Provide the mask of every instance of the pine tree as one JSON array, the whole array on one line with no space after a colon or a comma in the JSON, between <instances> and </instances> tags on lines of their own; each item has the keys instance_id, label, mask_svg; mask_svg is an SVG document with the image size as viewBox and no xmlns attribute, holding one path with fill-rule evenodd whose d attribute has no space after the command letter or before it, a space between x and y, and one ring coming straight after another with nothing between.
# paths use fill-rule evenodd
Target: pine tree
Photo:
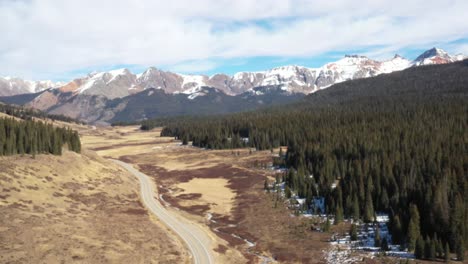
<instances>
[{"instance_id":1,"label":"pine tree","mask_svg":"<svg viewBox=\"0 0 468 264\"><path fill-rule=\"evenodd\" d=\"M411 204L410 207L410 222L408 228L408 235L407 239L408 243L408 247L409 251L413 251L415 248L416 242L420 236L420 221L419 212L416 206L417 205Z\"/></svg>"},{"instance_id":2,"label":"pine tree","mask_svg":"<svg viewBox=\"0 0 468 264\"><path fill-rule=\"evenodd\" d=\"M430 245L428 258L432 260L436 259L436 251L437 249L436 244L437 242L433 239L431 240L430 241Z\"/></svg>"},{"instance_id":3,"label":"pine tree","mask_svg":"<svg viewBox=\"0 0 468 264\"><path fill-rule=\"evenodd\" d=\"M331 224L329 219L328 216L324 225L323 230L325 232L329 232L331 227Z\"/></svg>"},{"instance_id":4,"label":"pine tree","mask_svg":"<svg viewBox=\"0 0 468 264\"><path fill-rule=\"evenodd\" d=\"M24 141L25 137L24 132L24 128L22 127L18 127L17 136L17 143L18 154L24 155L25 151L25 146Z\"/></svg>"},{"instance_id":5,"label":"pine tree","mask_svg":"<svg viewBox=\"0 0 468 264\"><path fill-rule=\"evenodd\" d=\"M448 242L445 243L444 254L444 258L445 262L449 262L450 260L450 250Z\"/></svg>"},{"instance_id":6,"label":"pine tree","mask_svg":"<svg viewBox=\"0 0 468 264\"><path fill-rule=\"evenodd\" d=\"M381 239L379 227L377 226L375 230L374 239L374 247L381 247Z\"/></svg>"},{"instance_id":7,"label":"pine tree","mask_svg":"<svg viewBox=\"0 0 468 264\"><path fill-rule=\"evenodd\" d=\"M422 259L424 258L425 244L425 243L421 236L420 235L417 239L417 240L414 251L415 257L417 259Z\"/></svg>"},{"instance_id":8,"label":"pine tree","mask_svg":"<svg viewBox=\"0 0 468 264\"><path fill-rule=\"evenodd\" d=\"M383 251L387 251L389 250L389 246L387 238L384 238L382 241L381 246L381 250Z\"/></svg>"},{"instance_id":9,"label":"pine tree","mask_svg":"<svg viewBox=\"0 0 468 264\"><path fill-rule=\"evenodd\" d=\"M287 187L286 185L285 190L285 194L286 198L289 198L287 199L291 198L292 195L291 190L288 185Z\"/></svg>"},{"instance_id":10,"label":"pine tree","mask_svg":"<svg viewBox=\"0 0 468 264\"><path fill-rule=\"evenodd\" d=\"M358 199L356 195L355 194L353 201L353 220L355 221L359 221L360 217L360 211Z\"/></svg>"},{"instance_id":11,"label":"pine tree","mask_svg":"<svg viewBox=\"0 0 468 264\"><path fill-rule=\"evenodd\" d=\"M4 147L6 140L6 135L5 130L4 119L1 119L0 117L0 156L3 155L4 155Z\"/></svg>"},{"instance_id":12,"label":"pine tree","mask_svg":"<svg viewBox=\"0 0 468 264\"><path fill-rule=\"evenodd\" d=\"M351 241L356 241L358 238L357 228L356 224L352 224L351 226L350 233L350 237Z\"/></svg>"},{"instance_id":13,"label":"pine tree","mask_svg":"<svg viewBox=\"0 0 468 264\"><path fill-rule=\"evenodd\" d=\"M463 239L460 238L456 246L456 252L457 260L460 261L464 261L465 250L464 243Z\"/></svg>"},{"instance_id":14,"label":"pine tree","mask_svg":"<svg viewBox=\"0 0 468 264\"><path fill-rule=\"evenodd\" d=\"M444 254L444 246L441 240L439 239L437 239L436 246L436 257L441 258L443 258ZM437 233L436 232L435 237L437 237Z\"/></svg>"},{"instance_id":15,"label":"pine tree","mask_svg":"<svg viewBox=\"0 0 468 264\"><path fill-rule=\"evenodd\" d=\"M374 221L374 209L373 205L372 196L369 188L366 195L365 212L364 217L364 221L368 223Z\"/></svg>"},{"instance_id":16,"label":"pine tree","mask_svg":"<svg viewBox=\"0 0 468 264\"><path fill-rule=\"evenodd\" d=\"M335 216L334 223L336 225L342 222L344 217L343 214L343 209L341 205L337 205L339 206L336 206Z\"/></svg>"},{"instance_id":17,"label":"pine tree","mask_svg":"<svg viewBox=\"0 0 468 264\"><path fill-rule=\"evenodd\" d=\"M432 260L433 258L433 253L435 252L432 252L432 242L429 236L427 237L426 237L424 249L424 255L426 259Z\"/></svg>"},{"instance_id":18,"label":"pine tree","mask_svg":"<svg viewBox=\"0 0 468 264\"><path fill-rule=\"evenodd\" d=\"M402 240L403 235L402 232L402 228L399 216L397 215L394 216L392 231L392 239L395 244L401 244L403 239Z\"/></svg>"},{"instance_id":19,"label":"pine tree","mask_svg":"<svg viewBox=\"0 0 468 264\"><path fill-rule=\"evenodd\" d=\"M468 222L466 218L468 214L462 195L458 194L455 198L455 204L453 210L452 208L452 213L450 223L452 236L451 238L453 242L452 249L454 248L458 260L464 260L464 254L465 250L464 241L468 239L468 230L466 230L468 226L467 222Z\"/></svg>"}]
</instances>

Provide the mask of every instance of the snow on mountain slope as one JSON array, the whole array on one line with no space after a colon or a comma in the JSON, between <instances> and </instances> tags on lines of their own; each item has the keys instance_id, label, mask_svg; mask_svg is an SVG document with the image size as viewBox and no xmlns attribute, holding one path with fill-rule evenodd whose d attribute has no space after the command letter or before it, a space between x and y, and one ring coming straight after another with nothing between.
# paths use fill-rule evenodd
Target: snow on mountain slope
<instances>
[{"instance_id":1,"label":"snow on mountain slope","mask_svg":"<svg viewBox=\"0 0 468 264\"><path fill-rule=\"evenodd\" d=\"M207 76L199 75L179 75L182 77L183 81L181 85L182 90L181 93L190 93L190 91L194 88L203 87L201 86L206 86L206 81L208 78Z\"/></svg>"},{"instance_id":2,"label":"snow on mountain slope","mask_svg":"<svg viewBox=\"0 0 468 264\"><path fill-rule=\"evenodd\" d=\"M88 76L91 77L87 79L83 85L76 90L77 93L82 93L89 89L93 87L95 83L101 80L105 73L103 72L99 73L93 73Z\"/></svg>"},{"instance_id":3,"label":"snow on mountain slope","mask_svg":"<svg viewBox=\"0 0 468 264\"><path fill-rule=\"evenodd\" d=\"M407 60L407 59L400 56L401 55L396 54L391 60L389 60L381 62L380 68L380 72L383 73L390 73L396 71L400 71L405 69L411 66L411 61Z\"/></svg>"},{"instance_id":4,"label":"snow on mountain slope","mask_svg":"<svg viewBox=\"0 0 468 264\"><path fill-rule=\"evenodd\" d=\"M89 74L88 76L76 79L59 88L62 92L70 92L78 94L101 95L111 99L116 98L124 97L140 90L135 87L136 80L136 76L127 69L119 69L106 72L94 72Z\"/></svg>"},{"instance_id":5,"label":"snow on mountain slope","mask_svg":"<svg viewBox=\"0 0 468 264\"><path fill-rule=\"evenodd\" d=\"M107 72L113 77L107 82L109 83L115 80L120 76L125 76L131 74L129 70L124 68L120 69L114 70Z\"/></svg>"},{"instance_id":6,"label":"snow on mountain slope","mask_svg":"<svg viewBox=\"0 0 468 264\"><path fill-rule=\"evenodd\" d=\"M381 61L374 60L364 56L354 55L348 55L334 62L328 63L318 68L309 68L293 65L278 67L266 71L250 72L239 72L231 76L223 74L216 74L211 76L201 75L184 75L161 70L151 67L142 73L135 75L127 69L119 69L106 72L96 72L61 85L49 81L39 82L26 81L16 78L0 78L0 95L8 95L37 92L52 87L57 87L58 91L76 94L98 95L113 99L127 96L149 88L161 89L168 93L179 93L196 96L201 96L205 94L201 88L207 86L212 87L229 95L238 95L258 87L278 87L289 93L301 93L308 94L328 87L336 83L359 78L365 78L387 73L403 70L409 67L434 64L449 63L468 58L461 54L452 56L440 48L433 48L424 52L412 62L398 55L389 60ZM264 88L261 93L268 92Z\"/></svg>"},{"instance_id":7,"label":"snow on mountain slope","mask_svg":"<svg viewBox=\"0 0 468 264\"><path fill-rule=\"evenodd\" d=\"M413 63L413 65L417 66L426 65L437 64L441 64L453 62L463 59L463 56L458 55L456 56L452 56L450 55L445 51L439 48L433 48L431 49L426 51L415 59Z\"/></svg>"},{"instance_id":8,"label":"snow on mountain slope","mask_svg":"<svg viewBox=\"0 0 468 264\"><path fill-rule=\"evenodd\" d=\"M63 84L59 82L55 83L49 80L43 81L34 81L24 80L20 78L12 77L0 77L0 96L8 96L20 94L40 92L47 89L57 87L63 85Z\"/></svg>"}]
</instances>

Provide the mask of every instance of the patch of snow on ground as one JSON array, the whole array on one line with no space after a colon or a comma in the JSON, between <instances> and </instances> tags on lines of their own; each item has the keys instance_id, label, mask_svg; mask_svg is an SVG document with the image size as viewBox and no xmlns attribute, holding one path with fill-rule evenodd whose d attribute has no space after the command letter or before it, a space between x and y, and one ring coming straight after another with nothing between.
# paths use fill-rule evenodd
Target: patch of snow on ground
<instances>
[{"instance_id":1,"label":"patch of snow on ground","mask_svg":"<svg viewBox=\"0 0 468 264\"><path fill-rule=\"evenodd\" d=\"M339 263L341 264L346 263L354 263L362 261L362 257L352 255L352 250L338 246L331 246L333 247L329 250L324 252L325 254L325 259L326 263L334 264Z\"/></svg>"}]
</instances>

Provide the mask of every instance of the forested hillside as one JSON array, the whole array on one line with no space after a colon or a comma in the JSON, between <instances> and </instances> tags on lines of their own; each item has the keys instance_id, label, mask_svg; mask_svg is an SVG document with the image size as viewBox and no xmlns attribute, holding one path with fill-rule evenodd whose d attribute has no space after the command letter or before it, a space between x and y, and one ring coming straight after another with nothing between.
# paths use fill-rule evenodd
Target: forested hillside
<instances>
[{"instance_id":1,"label":"forested hillside","mask_svg":"<svg viewBox=\"0 0 468 264\"><path fill-rule=\"evenodd\" d=\"M54 127L53 125L44 123L40 121L31 121L33 120L20 121L10 118L0 118L0 156L4 155L27 154L36 155L34 154L48 153L56 155L62 155L62 146L66 145L68 149L79 153L81 150L81 145L78 133L70 129Z\"/></svg>"},{"instance_id":2,"label":"forested hillside","mask_svg":"<svg viewBox=\"0 0 468 264\"><path fill-rule=\"evenodd\" d=\"M24 120L16 119L12 117L4 117L0 118L0 156L14 155L19 154L29 154L33 155L47 153L57 155L61 155L63 146L66 146L69 150L80 153L81 149L81 145L78 133L68 128L63 128L55 127L51 124L48 124L41 121L34 121L31 117L42 117L55 118L39 111L8 105L0 104L0 112L19 118ZM61 115L57 119L62 120ZM64 117L63 120L69 120Z\"/></svg>"},{"instance_id":3,"label":"forested hillside","mask_svg":"<svg viewBox=\"0 0 468 264\"><path fill-rule=\"evenodd\" d=\"M372 78L346 82L309 96L303 102L286 107L254 112L206 118L145 121L142 128L149 129L156 125L165 125L162 135L177 137L196 146L214 149L247 146L264 149L287 145L287 152L282 162L290 169L285 178L288 188L307 200L308 207L314 195L325 196L327 214L334 214L338 222L344 217L372 222L377 211L390 214L390 228L394 242L403 244L416 251L416 257L433 258L426 249L434 248L437 252L436 256L441 256L446 245L462 259L468 240L468 108L468 60L453 64L421 67ZM331 187L334 181L339 181L336 188Z\"/></svg>"}]
</instances>

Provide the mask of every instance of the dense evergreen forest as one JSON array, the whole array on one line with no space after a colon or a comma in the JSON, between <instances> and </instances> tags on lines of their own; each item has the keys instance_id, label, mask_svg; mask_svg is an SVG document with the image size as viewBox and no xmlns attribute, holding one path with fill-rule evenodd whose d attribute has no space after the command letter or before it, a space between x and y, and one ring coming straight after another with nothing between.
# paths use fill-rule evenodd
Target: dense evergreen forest
<instances>
[{"instance_id":1,"label":"dense evergreen forest","mask_svg":"<svg viewBox=\"0 0 468 264\"><path fill-rule=\"evenodd\" d=\"M78 153L82 150L79 136L77 132L68 128L63 128L55 127L51 124L44 123L41 121L34 121L32 117L39 117L41 112L0 104L0 111L24 120L18 120L6 117L0 118L0 156L30 154L34 156L37 154L48 153L58 155L62 155L62 147L66 146L70 150Z\"/></svg>"},{"instance_id":2,"label":"dense evergreen forest","mask_svg":"<svg viewBox=\"0 0 468 264\"><path fill-rule=\"evenodd\" d=\"M187 118L144 121L142 129L150 129L156 126L165 125L161 135L177 137L187 144L190 140L194 146L212 149L254 147L261 150L287 145L286 155L275 162L289 167L288 173L283 176L289 190L307 200L307 206L311 206L312 196L324 196L326 203L326 213L335 215L337 223L345 217L372 222L377 211L390 214L390 230L394 243L406 245L410 250L414 250L417 257L430 259L443 256L447 250L457 253L458 259L463 259L465 248L468 243L468 137L468 61L451 64L420 67L367 79L346 82L309 96L302 103L269 110L221 116L191 119ZM336 188L331 186L338 181Z\"/></svg>"}]
</instances>

